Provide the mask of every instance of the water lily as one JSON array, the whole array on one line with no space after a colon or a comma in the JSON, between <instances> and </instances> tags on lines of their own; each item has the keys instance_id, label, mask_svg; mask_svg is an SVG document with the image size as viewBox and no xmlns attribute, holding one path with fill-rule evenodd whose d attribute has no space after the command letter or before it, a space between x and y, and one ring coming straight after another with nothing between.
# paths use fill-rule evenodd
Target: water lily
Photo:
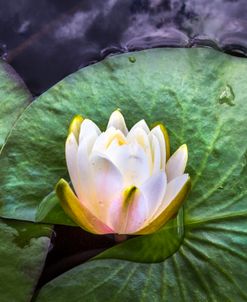
<instances>
[{"instance_id":1,"label":"water lily","mask_svg":"<svg viewBox=\"0 0 247 302\"><path fill-rule=\"evenodd\" d=\"M68 169L74 192L64 179L60 180L56 187L57 194L66 213L79 225L84 229L92 233L101 234L113 233L118 234L149 234L159 229L176 214L184 199L190 187L189 175L184 173L188 157L187 145L182 145L170 158L170 145L167 131L163 125L159 124L150 130L148 126L144 120L139 121L128 131L124 118L120 111L116 110L111 115L105 132L101 132L93 121L77 116L72 120L66 142L65 152Z\"/></svg>"}]
</instances>

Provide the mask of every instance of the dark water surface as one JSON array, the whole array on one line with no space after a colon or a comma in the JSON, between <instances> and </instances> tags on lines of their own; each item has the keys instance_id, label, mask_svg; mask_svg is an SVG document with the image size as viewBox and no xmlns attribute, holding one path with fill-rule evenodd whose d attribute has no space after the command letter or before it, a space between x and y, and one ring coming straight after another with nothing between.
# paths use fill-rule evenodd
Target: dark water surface
<instances>
[{"instance_id":1,"label":"dark water surface","mask_svg":"<svg viewBox=\"0 0 247 302\"><path fill-rule=\"evenodd\" d=\"M22 77L33 94L39 95L67 75L84 66L100 60L110 54L160 46L191 47L199 45L212 46L234 54L247 55L247 0L168 0L164 1L160 0L73 0L67 1L63 0L44 0L40 1L24 0L0 0L0 55L11 64Z\"/></svg>"},{"instance_id":2,"label":"dark water surface","mask_svg":"<svg viewBox=\"0 0 247 302\"><path fill-rule=\"evenodd\" d=\"M205 0L131 0L72 0L68 1L54 0L33 1L29 0L0 0L0 56L14 67L23 79L34 96L39 95L64 77L82 67L101 60L106 56L123 52L156 47L194 47L198 46L213 47L234 55L247 56L247 0L217 0L213 1ZM54 236L43 274L40 281L41 285L70 268L83 262L92 257L101 251L114 245L114 241L112 237L92 235L78 228L59 226L55 226Z\"/></svg>"}]
</instances>

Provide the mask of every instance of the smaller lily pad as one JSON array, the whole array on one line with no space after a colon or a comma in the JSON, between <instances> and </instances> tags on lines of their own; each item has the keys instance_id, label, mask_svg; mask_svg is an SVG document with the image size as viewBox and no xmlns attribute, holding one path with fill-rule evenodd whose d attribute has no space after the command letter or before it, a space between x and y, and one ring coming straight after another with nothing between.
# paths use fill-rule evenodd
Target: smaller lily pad
<instances>
[{"instance_id":1,"label":"smaller lily pad","mask_svg":"<svg viewBox=\"0 0 247 302\"><path fill-rule=\"evenodd\" d=\"M0 301L3 302L30 301L38 281L45 261L49 246L52 227L44 224L37 224L0 219Z\"/></svg>"}]
</instances>

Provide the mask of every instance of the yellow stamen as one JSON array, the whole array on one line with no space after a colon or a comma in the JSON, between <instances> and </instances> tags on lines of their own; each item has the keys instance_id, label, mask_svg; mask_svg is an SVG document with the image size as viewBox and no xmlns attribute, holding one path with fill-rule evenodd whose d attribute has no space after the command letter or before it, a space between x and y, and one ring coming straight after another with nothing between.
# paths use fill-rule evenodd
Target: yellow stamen
<instances>
[{"instance_id":1,"label":"yellow stamen","mask_svg":"<svg viewBox=\"0 0 247 302\"><path fill-rule=\"evenodd\" d=\"M118 144L118 145L122 145L127 144L127 141L123 134L120 131L116 131L110 138L106 146L107 149L115 139L116 140Z\"/></svg>"}]
</instances>

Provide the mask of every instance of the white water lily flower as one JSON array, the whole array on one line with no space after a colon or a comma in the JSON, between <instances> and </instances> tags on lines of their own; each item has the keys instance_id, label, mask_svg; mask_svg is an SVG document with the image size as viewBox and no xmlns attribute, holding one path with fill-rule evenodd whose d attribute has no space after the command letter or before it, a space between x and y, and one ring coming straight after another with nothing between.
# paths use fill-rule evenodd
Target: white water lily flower
<instances>
[{"instance_id":1,"label":"white water lily flower","mask_svg":"<svg viewBox=\"0 0 247 302\"><path fill-rule=\"evenodd\" d=\"M188 156L187 145L182 145L170 158L170 148L168 135L164 126L160 124L150 130L145 121L141 120L128 131L123 115L117 109L110 117L106 131L102 133L97 125L88 119L84 119L80 116L76 116L70 125L68 137L66 141L66 159L69 173L75 194L67 182L61 179L57 185L56 192L66 213L79 225L84 229L92 233L101 234L113 233L120 234L149 234L159 229L171 218L176 214L190 187L189 175L184 173Z\"/></svg>"}]
</instances>

